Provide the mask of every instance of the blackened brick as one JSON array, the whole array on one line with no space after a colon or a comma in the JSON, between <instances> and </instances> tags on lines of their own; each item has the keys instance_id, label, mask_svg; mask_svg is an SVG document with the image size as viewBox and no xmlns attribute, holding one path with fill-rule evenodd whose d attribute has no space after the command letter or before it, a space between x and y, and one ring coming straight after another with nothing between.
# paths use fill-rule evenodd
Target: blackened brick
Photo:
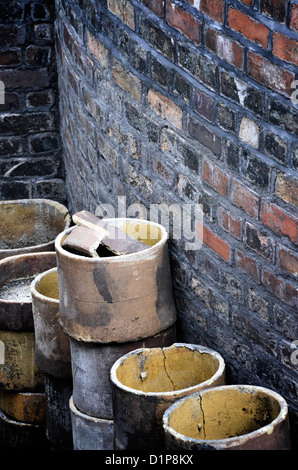
<instances>
[{"instance_id":1,"label":"blackened brick","mask_svg":"<svg viewBox=\"0 0 298 470\"><path fill-rule=\"evenodd\" d=\"M220 126L221 127L232 132L236 130L236 118L235 114L231 109L226 106L222 104L218 104L217 107L217 116L218 122Z\"/></svg>"},{"instance_id":2,"label":"blackened brick","mask_svg":"<svg viewBox=\"0 0 298 470\"><path fill-rule=\"evenodd\" d=\"M269 131L265 131L264 136L264 146L265 150L269 155L278 160L284 163L286 163L287 153L287 144L276 134Z\"/></svg>"},{"instance_id":3,"label":"blackened brick","mask_svg":"<svg viewBox=\"0 0 298 470\"><path fill-rule=\"evenodd\" d=\"M173 39L163 31L148 20L141 18L140 23L140 34L143 39L149 43L163 54L168 58L172 60L174 59L174 52L175 48Z\"/></svg>"},{"instance_id":4,"label":"blackened brick","mask_svg":"<svg viewBox=\"0 0 298 470\"><path fill-rule=\"evenodd\" d=\"M49 85L49 81L48 72L45 68L34 70L12 70L0 71L0 78L4 83L5 87L9 89L24 88L31 88L44 87Z\"/></svg>"},{"instance_id":5,"label":"blackened brick","mask_svg":"<svg viewBox=\"0 0 298 470\"><path fill-rule=\"evenodd\" d=\"M153 79L159 84L164 87L167 87L168 83L168 71L169 71L168 67L164 65L154 57L152 57L151 60L151 74Z\"/></svg>"},{"instance_id":6,"label":"blackened brick","mask_svg":"<svg viewBox=\"0 0 298 470\"><path fill-rule=\"evenodd\" d=\"M213 100L211 97L204 93L200 90L195 88L193 93L194 105L194 110L209 121L212 122L213 118Z\"/></svg>"},{"instance_id":7,"label":"blackened brick","mask_svg":"<svg viewBox=\"0 0 298 470\"><path fill-rule=\"evenodd\" d=\"M173 91L177 93L182 99L189 103L191 98L191 93L192 89L191 85L188 80L184 78L181 74L180 74L176 72L174 74L174 78Z\"/></svg>"},{"instance_id":8,"label":"blackened brick","mask_svg":"<svg viewBox=\"0 0 298 470\"><path fill-rule=\"evenodd\" d=\"M58 136L54 134L38 134L40 135L35 135L31 137L29 139L31 151L37 154L47 152L52 152L58 149L59 145L59 143Z\"/></svg>"},{"instance_id":9,"label":"blackened brick","mask_svg":"<svg viewBox=\"0 0 298 470\"><path fill-rule=\"evenodd\" d=\"M245 172L245 177L255 184L259 187L264 189L268 188L270 180L271 168L268 164L257 157L252 157L249 158Z\"/></svg>"},{"instance_id":10,"label":"blackened brick","mask_svg":"<svg viewBox=\"0 0 298 470\"><path fill-rule=\"evenodd\" d=\"M188 130L190 137L198 141L208 148L216 155L220 155L221 151L221 141L220 137L216 135L213 131L192 117L189 117Z\"/></svg>"}]
</instances>

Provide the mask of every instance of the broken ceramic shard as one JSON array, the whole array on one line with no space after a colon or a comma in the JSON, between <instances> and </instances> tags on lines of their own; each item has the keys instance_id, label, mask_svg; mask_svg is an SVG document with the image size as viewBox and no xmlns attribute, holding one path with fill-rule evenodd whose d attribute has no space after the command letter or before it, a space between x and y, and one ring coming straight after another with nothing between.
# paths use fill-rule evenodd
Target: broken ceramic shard
<instances>
[{"instance_id":1,"label":"broken ceramic shard","mask_svg":"<svg viewBox=\"0 0 298 470\"><path fill-rule=\"evenodd\" d=\"M130 254L145 250L148 246L140 240L131 236L124 230L122 230L100 219L90 212L84 210L73 215L73 220L77 226L67 237L62 244L63 248L75 253L91 257L105 257L109 256Z\"/></svg>"}]
</instances>

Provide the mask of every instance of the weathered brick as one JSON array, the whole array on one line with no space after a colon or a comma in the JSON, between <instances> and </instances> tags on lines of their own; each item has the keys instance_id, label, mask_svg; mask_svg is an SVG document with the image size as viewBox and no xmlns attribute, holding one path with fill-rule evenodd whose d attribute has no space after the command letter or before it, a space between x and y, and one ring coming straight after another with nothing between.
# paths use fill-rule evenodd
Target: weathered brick
<instances>
[{"instance_id":1,"label":"weathered brick","mask_svg":"<svg viewBox=\"0 0 298 470\"><path fill-rule=\"evenodd\" d=\"M87 34L87 46L89 51L98 61L104 68L108 68L108 50L98 38L94 36L88 31Z\"/></svg>"},{"instance_id":2,"label":"weathered brick","mask_svg":"<svg viewBox=\"0 0 298 470\"><path fill-rule=\"evenodd\" d=\"M202 179L207 183L214 189L221 194L226 197L228 196L229 188L229 175L224 172L218 167L208 160L204 159L203 164Z\"/></svg>"},{"instance_id":3,"label":"weathered brick","mask_svg":"<svg viewBox=\"0 0 298 470\"><path fill-rule=\"evenodd\" d=\"M18 22L23 19L24 9L24 4L18 0L10 0L10 2L1 2L0 7L0 17L3 23L4 22L8 22L14 23Z\"/></svg>"},{"instance_id":4,"label":"weathered brick","mask_svg":"<svg viewBox=\"0 0 298 470\"><path fill-rule=\"evenodd\" d=\"M221 138L214 133L214 132L204 125L199 121L190 116L188 124L188 132L190 137L198 141L203 145L208 148L216 155L221 155Z\"/></svg>"},{"instance_id":5,"label":"weathered brick","mask_svg":"<svg viewBox=\"0 0 298 470\"><path fill-rule=\"evenodd\" d=\"M171 60L175 59L174 58L175 50L175 46L173 38L166 33L147 19L140 18L139 35L146 41Z\"/></svg>"},{"instance_id":6,"label":"weathered brick","mask_svg":"<svg viewBox=\"0 0 298 470\"><path fill-rule=\"evenodd\" d=\"M232 183L232 187L231 200L233 204L243 210L249 215L254 218L258 218L259 210L259 201L260 199L257 193L256 193L242 184L233 178Z\"/></svg>"},{"instance_id":7,"label":"weathered brick","mask_svg":"<svg viewBox=\"0 0 298 470\"><path fill-rule=\"evenodd\" d=\"M244 171L243 171L245 178L257 186L262 189L267 189L269 186L272 169L270 165L269 165L263 160L257 156L251 156L247 157L246 167Z\"/></svg>"},{"instance_id":8,"label":"weathered brick","mask_svg":"<svg viewBox=\"0 0 298 470\"><path fill-rule=\"evenodd\" d=\"M153 79L159 84L164 87L168 87L168 79L169 71L168 67L162 64L159 60L152 56L151 61L151 74Z\"/></svg>"},{"instance_id":9,"label":"weathered brick","mask_svg":"<svg viewBox=\"0 0 298 470\"><path fill-rule=\"evenodd\" d=\"M214 90L216 87L216 66L214 62L208 57L199 52L199 54L190 49L190 47L184 44L178 43L178 64L192 74L195 78L204 83L205 86Z\"/></svg>"},{"instance_id":10,"label":"weathered brick","mask_svg":"<svg viewBox=\"0 0 298 470\"><path fill-rule=\"evenodd\" d=\"M30 182L18 181L12 181L8 182L0 182L0 196L2 200L25 199L30 198L31 194L31 184Z\"/></svg>"},{"instance_id":11,"label":"weathered brick","mask_svg":"<svg viewBox=\"0 0 298 470\"><path fill-rule=\"evenodd\" d=\"M164 119L168 120L172 124L179 129L182 129L182 110L171 100L157 91L151 88L148 93L148 102L151 108L159 115Z\"/></svg>"},{"instance_id":12,"label":"weathered brick","mask_svg":"<svg viewBox=\"0 0 298 470\"><path fill-rule=\"evenodd\" d=\"M298 257L296 253L283 247L284 246L280 246L279 249L278 255L279 257L279 261L281 268L287 271L296 277L298 277Z\"/></svg>"},{"instance_id":13,"label":"weathered brick","mask_svg":"<svg viewBox=\"0 0 298 470\"><path fill-rule=\"evenodd\" d=\"M234 41L212 29L208 28L205 33L205 41L206 47L213 51L217 55L222 59L235 66L241 69L243 68L243 48L238 42Z\"/></svg>"},{"instance_id":14,"label":"weathered brick","mask_svg":"<svg viewBox=\"0 0 298 470\"><path fill-rule=\"evenodd\" d=\"M292 132L298 135L298 112L294 109L290 108L282 103L278 100L272 99L269 104L269 120L272 124L280 126L288 131Z\"/></svg>"},{"instance_id":15,"label":"weathered brick","mask_svg":"<svg viewBox=\"0 0 298 470\"><path fill-rule=\"evenodd\" d=\"M269 16L275 20L281 22L281 23L285 22L287 10L287 6L288 2L287 0L261 0L260 5L260 9L262 13Z\"/></svg>"},{"instance_id":16,"label":"weathered brick","mask_svg":"<svg viewBox=\"0 0 298 470\"><path fill-rule=\"evenodd\" d=\"M147 51L140 45L136 42L135 41L131 41L131 47L130 62L131 64L135 69L143 74L147 74L148 70L148 66Z\"/></svg>"},{"instance_id":17,"label":"weathered brick","mask_svg":"<svg viewBox=\"0 0 298 470\"><path fill-rule=\"evenodd\" d=\"M201 22L188 12L182 9L176 4L172 2L167 2L167 20L170 25L179 30L184 34L190 39L195 42L200 43L201 39Z\"/></svg>"},{"instance_id":18,"label":"weathered brick","mask_svg":"<svg viewBox=\"0 0 298 470\"><path fill-rule=\"evenodd\" d=\"M298 4L292 4L291 7L290 28L298 32Z\"/></svg>"},{"instance_id":19,"label":"weathered brick","mask_svg":"<svg viewBox=\"0 0 298 470\"><path fill-rule=\"evenodd\" d=\"M238 103L257 114L262 116L264 113L264 94L260 91L248 84L226 72L220 72L220 90L221 94Z\"/></svg>"},{"instance_id":20,"label":"weathered brick","mask_svg":"<svg viewBox=\"0 0 298 470\"><path fill-rule=\"evenodd\" d=\"M254 288L250 288L249 291L248 301L250 309L255 312L258 313L259 317L267 321L269 320L269 305L268 301L264 298L263 291L260 295Z\"/></svg>"},{"instance_id":21,"label":"weathered brick","mask_svg":"<svg viewBox=\"0 0 298 470\"><path fill-rule=\"evenodd\" d=\"M242 226L242 222L241 218L236 216L229 211L224 208L225 207L220 206L218 212L218 222L219 226L229 233L235 238L239 240L241 239Z\"/></svg>"},{"instance_id":22,"label":"weathered brick","mask_svg":"<svg viewBox=\"0 0 298 470\"><path fill-rule=\"evenodd\" d=\"M112 69L112 74L115 81L123 90L131 94L136 100L141 101L141 96L142 86L140 80L134 75L126 70L118 61L114 61Z\"/></svg>"},{"instance_id":23,"label":"weathered brick","mask_svg":"<svg viewBox=\"0 0 298 470\"><path fill-rule=\"evenodd\" d=\"M230 7L228 15L229 24L232 29L240 33L244 36L251 41L259 44L265 48L267 48L269 29L263 24L259 22L254 20L245 14L240 11Z\"/></svg>"},{"instance_id":24,"label":"weathered brick","mask_svg":"<svg viewBox=\"0 0 298 470\"><path fill-rule=\"evenodd\" d=\"M224 1L222 0L201 0L199 4L199 7L202 12L203 13L209 16L218 22L223 23L224 17Z\"/></svg>"},{"instance_id":25,"label":"weathered brick","mask_svg":"<svg viewBox=\"0 0 298 470\"><path fill-rule=\"evenodd\" d=\"M16 25L18 24L6 25L2 25L4 24L0 25L0 44L3 46L8 46L21 45L25 43L26 33L26 25L24 24Z\"/></svg>"},{"instance_id":26,"label":"weathered brick","mask_svg":"<svg viewBox=\"0 0 298 470\"><path fill-rule=\"evenodd\" d=\"M219 103L217 106L217 118L219 126L223 128L232 132L236 131L236 116L232 109L227 106L223 104Z\"/></svg>"},{"instance_id":27,"label":"weathered brick","mask_svg":"<svg viewBox=\"0 0 298 470\"><path fill-rule=\"evenodd\" d=\"M292 90L291 85L294 79L294 74L272 63L268 60L261 56L253 52L249 51L248 54L248 63L247 61L248 72L251 77L260 83L268 87L286 94L291 94Z\"/></svg>"},{"instance_id":28,"label":"weathered brick","mask_svg":"<svg viewBox=\"0 0 298 470\"><path fill-rule=\"evenodd\" d=\"M194 110L209 121L212 122L213 118L213 100L211 97L204 93L200 90L196 88L194 88L193 92L193 96Z\"/></svg>"},{"instance_id":29,"label":"weathered brick","mask_svg":"<svg viewBox=\"0 0 298 470\"><path fill-rule=\"evenodd\" d=\"M164 0L140 0L145 6L154 12L157 16L162 17L163 17L164 11Z\"/></svg>"},{"instance_id":30,"label":"weathered brick","mask_svg":"<svg viewBox=\"0 0 298 470\"><path fill-rule=\"evenodd\" d=\"M56 134L52 134L42 133L43 134L38 134L31 137L29 137L29 142L30 150L33 154L37 154L47 152L52 152L56 151L59 147L59 139L57 135Z\"/></svg>"},{"instance_id":31,"label":"weathered brick","mask_svg":"<svg viewBox=\"0 0 298 470\"><path fill-rule=\"evenodd\" d=\"M283 34L274 31L273 36L273 52L276 56L285 61L290 62L298 66L298 44L297 40L289 38Z\"/></svg>"},{"instance_id":32,"label":"weathered brick","mask_svg":"<svg viewBox=\"0 0 298 470\"><path fill-rule=\"evenodd\" d=\"M14 66L20 64L22 59L21 56L21 50L19 49L11 49L4 51L0 51L0 65L1 67L6 66Z\"/></svg>"},{"instance_id":33,"label":"weathered brick","mask_svg":"<svg viewBox=\"0 0 298 470\"><path fill-rule=\"evenodd\" d=\"M15 155L21 153L23 149L22 144L21 138L19 137L6 137L8 138L4 138L0 139L0 154L1 156L10 155Z\"/></svg>"},{"instance_id":34,"label":"weathered brick","mask_svg":"<svg viewBox=\"0 0 298 470\"><path fill-rule=\"evenodd\" d=\"M298 207L298 179L292 175L288 174L278 171L277 176L275 183L275 194L286 202L291 204L296 207Z\"/></svg>"},{"instance_id":35,"label":"weathered brick","mask_svg":"<svg viewBox=\"0 0 298 470\"><path fill-rule=\"evenodd\" d=\"M293 243L297 243L298 239L298 218L292 216L286 212L281 208L275 204L263 201L261 208L261 220L264 225L268 227L272 230L279 235L288 237Z\"/></svg>"},{"instance_id":36,"label":"weathered brick","mask_svg":"<svg viewBox=\"0 0 298 470\"><path fill-rule=\"evenodd\" d=\"M298 290L291 284L287 282L270 271L265 268L262 273L262 282L264 285L272 294L294 307L298 307Z\"/></svg>"},{"instance_id":37,"label":"weathered brick","mask_svg":"<svg viewBox=\"0 0 298 470\"><path fill-rule=\"evenodd\" d=\"M135 27L134 12L134 8L132 4L127 0L107 0L107 4L108 8L112 13L118 17L128 26L132 29L136 28Z\"/></svg>"},{"instance_id":38,"label":"weathered brick","mask_svg":"<svg viewBox=\"0 0 298 470\"><path fill-rule=\"evenodd\" d=\"M49 86L49 81L48 72L46 68L42 68L35 70L6 70L0 71L0 80L4 82L5 86L10 89L23 88L34 88L45 87Z\"/></svg>"},{"instance_id":39,"label":"weathered brick","mask_svg":"<svg viewBox=\"0 0 298 470\"><path fill-rule=\"evenodd\" d=\"M235 260L236 266L246 273L247 274L257 282L259 282L260 279L258 266L255 260L250 256L245 253L239 249L237 249L235 253Z\"/></svg>"},{"instance_id":40,"label":"weathered brick","mask_svg":"<svg viewBox=\"0 0 298 470\"><path fill-rule=\"evenodd\" d=\"M0 104L0 113L3 112L16 112L20 110L20 99L18 94L17 93L13 93L5 92L5 102L4 104Z\"/></svg>"},{"instance_id":41,"label":"weathered brick","mask_svg":"<svg viewBox=\"0 0 298 470\"><path fill-rule=\"evenodd\" d=\"M251 224L247 222L245 228L245 235L246 237L245 242L247 246L265 258L274 263L275 257L275 245L272 239L264 232L259 230Z\"/></svg>"},{"instance_id":42,"label":"weathered brick","mask_svg":"<svg viewBox=\"0 0 298 470\"><path fill-rule=\"evenodd\" d=\"M266 152L267 153L274 158L281 162L286 163L287 153L287 143L285 142L276 134L267 130L264 133L264 148Z\"/></svg>"},{"instance_id":43,"label":"weathered brick","mask_svg":"<svg viewBox=\"0 0 298 470\"><path fill-rule=\"evenodd\" d=\"M55 101L55 97L53 92L50 88L49 90L46 90L30 92L26 95L26 103L28 107L29 108L33 108L35 109L41 107L49 107L53 105Z\"/></svg>"},{"instance_id":44,"label":"weathered brick","mask_svg":"<svg viewBox=\"0 0 298 470\"><path fill-rule=\"evenodd\" d=\"M26 49L26 63L29 65L35 66L44 67L50 64L52 49L51 47L30 45Z\"/></svg>"},{"instance_id":45,"label":"weathered brick","mask_svg":"<svg viewBox=\"0 0 298 470\"><path fill-rule=\"evenodd\" d=\"M3 116L0 120L0 134L15 134L19 135L34 132L42 131L51 129L53 125L53 118L50 114L44 113L39 113L35 114L30 114L26 115L20 114L10 114Z\"/></svg>"},{"instance_id":46,"label":"weathered brick","mask_svg":"<svg viewBox=\"0 0 298 470\"><path fill-rule=\"evenodd\" d=\"M253 147L257 149L259 146L259 133L260 135L258 124L254 121L244 116L241 121L240 125L239 134L239 138Z\"/></svg>"},{"instance_id":47,"label":"weathered brick","mask_svg":"<svg viewBox=\"0 0 298 470\"><path fill-rule=\"evenodd\" d=\"M192 89L191 85L188 80L184 78L181 74L180 74L176 72L174 73L173 86L173 91L177 93L182 99L188 103L189 103L191 99Z\"/></svg>"},{"instance_id":48,"label":"weathered brick","mask_svg":"<svg viewBox=\"0 0 298 470\"><path fill-rule=\"evenodd\" d=\"M45 4L39 3L32 3L31 6L31 16L34 22L35 21L49 21L51 17L50 11L49 10Z\"/></svg>"},{"instance_id":49,"label":"weathered brick","mask_svg":"<svg viewBox=\"0 0 298 470\"><path fill-rule=\"evenodd\" d=\"M209 247L212 251L216 253L224 260L228 262L230 259L231 253L229 244L223 239L213 232L207 227L203 225L203 241L205 245Z\"/></svg>"},{"instance_id":50,"label":"weathered brick","mask_svg":"<svg viewBox=\"0 0 298 470\"><path fill-rule=\"evenodd\" d=\"M243 299L243 286L241 281L227 272L224 272L224 287L226 291L227 292L234 298L240 301Z\"/></svg>"}]
</instances>

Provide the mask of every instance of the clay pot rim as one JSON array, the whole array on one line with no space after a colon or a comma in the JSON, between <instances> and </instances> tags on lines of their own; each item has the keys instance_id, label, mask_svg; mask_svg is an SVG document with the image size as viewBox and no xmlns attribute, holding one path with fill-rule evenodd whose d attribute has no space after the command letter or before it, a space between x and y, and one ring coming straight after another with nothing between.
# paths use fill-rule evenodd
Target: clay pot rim
<instances>
[{"instance_id":1,"label":"clay pot rim","mask_svg":"<svg viewBox=\"0 0 298 470\"><path fill-rule=\"evenodd\" d=\"M62 248L61 244L63 237L72 231L76 226L71 227L67 229L62 232L56 237L55 244L55 249L57 253L66 255L71 259L76 260L82 262L82 259L89 263L94 264L101 262L116 263L120 261L136 261L143 258L143 256L154 255L159 248L165 244L168 238L168 234L165 228L161 225L155 222L152 222L147 220L131 218L105 218L104 221L108 222L116 220L121 222L122 221L133 221L137 223L144 223L148 225L152 225L159 228L162 234L161 238L156 244L136 253L127 254L101 258L95 258L78 255L70 252Z\"/></svg>"},{"instance_id":2,"label":"clay pot rim","mask_svg":"<svg viewBox=\"0 0 298 470\"><path fill-rule=\"evenodd\" d=\"M188 343L182 343L175 342L171 346L160 348L139 348L128 353L119 358L112 366L110 372L110 378L113 384L119 388L127 392L133 393L136 395L152 397L158 397L171 398L186 393L189 395L191 390L198 391L198 387L203 388L212 386L212 383L222 376L225 372L225 362L222 356L216 351L205 346ZM203 382L201 382L190 387L185 388L173 391L147 392L132 388L121 383L117 377L117 369L120 364L129 357L136 354L154 349L165 349L178 348L181 347L198 351L201 353L209 354L217 359L219 363L218 368L211 378Z\"/></svg>"},{"instance_id":3,"label":"clay pot rim","mask_svg":"<svg viewBox=\"0 0 298 470\"><path fill-rule=\"evenodd\" d=\"M79 410L75 405L73 400L73 396L72 394L69 400L69 407L71 412L77 416L89 421L91 421L96 424L99 423L110 423L113 421L111 420L105 419L92 416L84 413Z\"/></svg>"},{"instance_id":4,"label":"clay pot rim","mask_svg":"<svg viewBox=\"0 0 298 470\"><path fill-rule=\"evenodd\" d=\"M53 272L58 271L57 267L55 267L41 273L37 275L30 285L31 295L38 299L43 301L44 302L49 302L57 304L59 304L59 299L56 299L45 295L40 293L36 288L36 286L40 281L40 280L48 274L52 273Z\"/></svg>"},{"instance_id":5,"label":"clay pot rim","mask_svg":"<svg viewBox=\"0 0 298 470\"><path fill-rule=\"evenodd\" d=\"M36 198L29 198L27 199L21 199L0 201L0 206L8 204L18 203L18 204L31 202L34 203L44 203L49 205L54 206L63 214L64 212L65 229L70 227L71 221L71 217L68 209L62 204L56 201L48 199ZM29 250L33 249L37 252L41 252L47 248L49 248L55 243L55 237L53 240L43 243L36 245L32 245L26 246L22 248L16 248L0 249L0 255L10 252L10 256L16 256L20 254L29 254L33 252ZM0 262L2 259L6 259L6 257L0 258Z\"/></svg>"},{"instance_id":6,"label":"clay pot rim","mask_svg":"<svg viewBox=\"0 0 298 470\"><path fill-rule=\"evenodd\" d=\"M6 263L10 260L12 259L23 258L25 259L31 257L47 257L50 255L56 255L54 251L46 251L42 252L30 253L25 253L17 255L10 256L3 259L0 259L0 270L2 265L2 264ZM19 303L26 304L31 304L33 299L29 300L20 302L19 301L11 300L5 300L0 298L0 304L12 304L10 305L17 304L21 304Z\"/></svg>"},{"instance_id":7,"label":"clay pot rim","mask_svg":"<svg viewBox=\"0 0 298 470\"><path fill-rule=\"evenodd\" d=\"M242 444L251 439L267 433L270 435L275 427L286 419L288 414L288 406L286 400L281 395L274 391L261 386L236 384L237 385L225 385L213 387L199 391L178 400L171 405L165 412L162 419L164 431L170 434L177 439L179 439L189 443L200 444L203 446L208 446L220 449L228 448L235 443ZM245 391L262 392L275 399L280 404L280 411L277 417L270 423L252 432L233 437L222 439L210 439L208 440L192 438L181 434L172 428L169 424L170 415L174 409L178 408L181 404L187 400L201 398L203 394L209 393L213 391L220 391L229 390L231 389L237 389L241 392Z\"/></svg>"}]
</instances>

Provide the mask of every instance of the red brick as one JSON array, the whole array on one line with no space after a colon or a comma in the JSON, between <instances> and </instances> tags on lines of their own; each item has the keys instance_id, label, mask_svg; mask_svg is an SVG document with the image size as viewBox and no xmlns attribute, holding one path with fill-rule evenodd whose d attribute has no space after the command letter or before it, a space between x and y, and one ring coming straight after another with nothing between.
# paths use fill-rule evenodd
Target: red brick
<instances>
[{"instance_id":1,"label":"red brick","mask_svg":"<svg viewBox=\"0 0 298 470\"><path fill-rule=\"evenodd\" d=\"M207 28L205 35L205 41L206 47L211 50L221 58L230 64L234 65L238 68L242 69L243 65L243 47L238 43L221 34L214 30Z\"/></svg>"},{"instance_id":2,"label":"red brick","mask_svg":"<svg viewBox=\"0 0 298 470\"><path fill-rule=\"evenodd\" d=\"M256 281L259 282L260 278L259 277L259 273L258 266L255 260L238 249L237 248L235 256L236 266L240 268L241 270L245 272Z\"/></svg>"},{"instance_id":3,"label":"red brick","mask_svg":"<svg viewBox=\"0 0 298 470\"><path fill-rule=\"evenodd\" d=\"M164 7L164 1L162 0L140 0L145 6L154 12L157 16L162 17L163 17Z\"/></svg>"},{"instance_id":4,"label":"red brick","mask_svg":"<svg viewBox=\"0 0 298 470\"><path fill-rule=\"evenodd\" d=\"M272 293L277 297L286 302L290 305L296 307L298 306L298 290L292 285L288 283L283 279L277 276L268 270L264 269L262 276L262 282L267 288Z\"/></svg>"},{"instance_id":5,"label":"red brick","mask_svg":"<svg viewBox=\"0 0 298 470\"><path fill-rule=\"evenodd\" d=\"M279 235L288 237L293 243L297 243L298 239L298 218L292 216L285 212L279 207L272 203L264 202L262 204L262 212L261 219L262 223L268 227L273 231Z\"/></svg>"},{"instance_id":6,"label":"red brick","mask_svg":"<svg viewBox=\"0 0 298 470\"><path fill-rule=\"evenodd\" d=\"M298 255L295 253L283 247L280 247L279 252L279 260L281 268L287 271L297 277L298 277Z\"/></svg>"},{"instance_id":7,"label":"red brick","mask_svg":"<svg viewBox=\"0 0 298 470\"><path fill-rule=\"evenodd\" d=\"M214 102L212 98L201 91L201 90L194 88L193 94L194 106L194 110L199 114L204 117L211 122L212 122L213 112L213 104Z\"/></svg>"},{"instance_id":8,"label":"red brick","mask_svg":"<svg viewBox=\"0 0 298 470\"><path fill-rule=\"evenodd\" d=\"M224 17L224 0L200 0L200 8L201 12L209 16L218 22L223 23Z\"/></svg>"},{"instance_id":9,"label":"red brick","mask_svg":"<svg viewBox=\"0 0 298 470\"><path fill-rule=\"evenodd\" d=\"M242 223L242 222L240 218L235 216L229 211L222 207L220 207L218 213L218 223L224 230L228 232L235 238L239 240L241 239Z\"/></svg>"},{"instance_id":10,"label":"red brick","mask_svg":"<svg viewBox=\"0 0 298 470\"><path fill-rule=\"evenodd\" d=\"M255 0L240 0L241 2L249 6L252 6L254 1Z\"/></svg>"},{"instance_id":11,"label":"red brick","mask_svg":"<svg viewBox=\"0 0 298 470\"><path fill-rule=\"evenodd\" d=\"M269 62L269 61L255 53L250 51L248 54L248 73L252 78L268 87L281 92L291 95L292 93L292 88L291 86L294 79L294 74L289 72L282 68L276 65Z\"/></svg>"},{"instance_id":12,"label":"red brick","mask_svg":"<svg viewBox=\"0 0 298 470\"><path fill-rule=\"evenodd\" d=\"M230 248L228 243L210 230L207 226L203 226L203 243L207 246L213 251L219 255L222 259L226 261L230 261Z\"/></svg>"},{"instance_id":13,"label":"red brick","mask_svg":"<svg viewBox=\"0 0 298 470\"><path fill-rule=\"evenodd\" d=\"M294 39L292 39L280 33L274 32L273 37L273 52L276 56L285 61L290 62L298 66L298 42Z\"/></svg>"},{"instance_id":14,"label":"red brick","mask_svg":"<svg viewBox=\"0 0 298 470\"><path fill-rule=\"evenodd\" d=\"M230 7L228 16L229 24L232 29L239 32L251 41L259 44L265 48L267 48L269 30L266 26L261 23L254 20L245 14Z\"/></svg>"},{"instance_id":15,"label":"red brick","mask_svg":"<svg viewBox=\"0 0 298 470\"><path fill-rule=\"evenodd\" d=\"M203 163L203 180L209 184L212 188L224 196L228 196L229 186L229 176L211 162L205 159Z\"/></svg>"},{"instance_id":16,"label":"red brick","mask_svg":"<svg viewBox=\"0 0 298 470\"><path fill-rule=\"evenodd\" d=\"M298 4L292 4L291 9L290 26L291 29L293 29L298 32Z\"/></svg>"},{"instance_id":17,"label":"red brick","mask_svg":"<svg viewBox=\"0 0 298 470\"><path fill-rule=\"evenodd\" d=\"M233 178L232 187L232 193L231 200L234 205L241 209L245 212L252 217L257 218L259 211L259 196L251 190L249 189L238 181Z\"/></svg>"},{"instance_id":18,"label":"red brick","mask_svg":"<svg viewBox=\"0 0 298 470\"><path fill-rule=\"evenodd\" d=\"M185 11L180 8L176 4L169 2L167 5L167 20L170 25L179 30L183 33L193 41L199 43L201 39L201 22L195 18L189 13Z\"/></svg>"}]
</instances>

